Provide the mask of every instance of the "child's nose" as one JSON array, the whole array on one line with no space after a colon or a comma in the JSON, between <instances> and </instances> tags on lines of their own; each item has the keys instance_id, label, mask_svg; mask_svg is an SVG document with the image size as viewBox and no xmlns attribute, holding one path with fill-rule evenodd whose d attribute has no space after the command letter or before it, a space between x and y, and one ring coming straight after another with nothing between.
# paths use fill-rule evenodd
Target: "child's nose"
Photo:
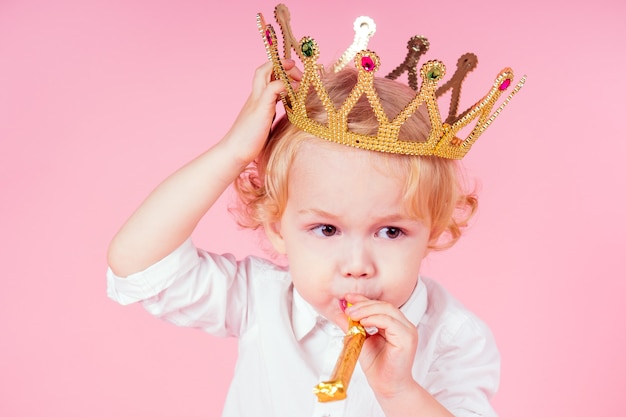
<instances>
[{"instance_id":1,"label":"child's nose","mask_svg":"<svg viewBox=\"0 0 626 417\"><path fill-rule=\"evenodd\" d=\"M375 271L374 262L369 250L361 243L354 242L349 244L344 253L343 259L341 261L341 273L344 277L359 278L367 278L373 276Z\"/></svg>"}]
</instances>

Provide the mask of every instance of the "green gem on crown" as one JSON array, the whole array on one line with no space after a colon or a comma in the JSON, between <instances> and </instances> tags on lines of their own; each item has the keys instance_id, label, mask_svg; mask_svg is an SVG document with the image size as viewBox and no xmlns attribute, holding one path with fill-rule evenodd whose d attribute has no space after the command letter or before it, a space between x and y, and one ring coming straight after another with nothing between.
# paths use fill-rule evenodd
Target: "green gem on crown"
<instances>
[{"instance_id":1,"label":"green gem on crown","mask_svg":"<svg viewBox=\"0 0 626 417\"><path fill-rule=\"evenodd\" d=\"M429 79L434 80L438 79L441 77L442 73L440 68L435 67L429 71L428 70L427 76Z\"/></svg>"},{"instance_id":2,"label":"green gem on crown","mask_svg":"<svg viewBox=\"0 0 626 417\"><path fill-rule=\"evenodd\" d=\"M304 42L301 46L301 50L303 54L307 57L309 57L313 56L314 52L314 42L311 40L309 40Z\"/></svg>"}]
</instances>

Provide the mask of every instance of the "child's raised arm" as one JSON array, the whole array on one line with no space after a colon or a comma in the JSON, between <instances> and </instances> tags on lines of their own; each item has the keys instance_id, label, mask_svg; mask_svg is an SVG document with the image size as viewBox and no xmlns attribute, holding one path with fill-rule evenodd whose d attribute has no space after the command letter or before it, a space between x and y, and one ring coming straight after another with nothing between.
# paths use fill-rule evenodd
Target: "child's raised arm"
<instances>
[{"instance_id":1,"label":"child's raised arm","mask_svg":"<svg viewBox=\"0 0 626 417\"><path fill-rule=\"evenodd\" d=\"M228 186L257 155L263 147L271 126L279 93L284 90L283 81L271 81L272 63L267 63L256 70L251 93L230 130L217 144L172 174L153 191L131 216L117 233L110 244L108 252L108 264L117 276L126 276L142 270L155 263L170 253L189 237L200 220ZM299 72L290 59L284 62L285 68L296 80L299 76Z\"/></svg>"}]
</instances>

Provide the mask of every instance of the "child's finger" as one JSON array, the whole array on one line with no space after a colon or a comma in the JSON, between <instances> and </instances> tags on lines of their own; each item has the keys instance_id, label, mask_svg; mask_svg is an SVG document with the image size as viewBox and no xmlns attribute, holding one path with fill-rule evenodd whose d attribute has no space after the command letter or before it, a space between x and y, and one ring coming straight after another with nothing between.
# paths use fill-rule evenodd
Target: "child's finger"
<instances>
[{"instance_id":1,"label":"child's finger","mask_svg":"<svg viewBox=\"0 0 626 417\"><path fill-rule=\"evenodd\" d=\"M262 93L263 95L267 95L268 102L275 104L279 98L279 94L285 90L285 84L280 80L277 80L269 82Z\"/></svg>"},{"instance_id":2,"label":"child's finger","mask_svg":"<svg viewBox=\"0 0 626 417\"><path fill-rule=\"evenodd\" d=\"M302 78L302 72L296 65L295 61L290 59L283 61L283 65L287 73L292 79L296 81L300 81Z\"/></svg>"},{"instance_id":3,"label":"child's finger","mask_svg":"<svg viewBox=\"0 0 626 417\"><path fill-rule=\"evenodd\" d=\"M257 91L262 91L267 85L276 80L274 76L273 67L272 62L268 61L257 68L253 79L253 89ZM302 72L295 65L295 61L290 59L282 61L284 67L289 76L293 78L296 81L300 81L302 77Z\"/></svg>"},{"instance_id":4,"label":"child's finger","mask_svg":"<svg viewBox=\"0 0 626 417\"><path fill-rule=\"evenodd\" d=\"M267 62L262 65L256 68L253 78L253 89L257 90L261 90L270 82L270 78L273 72L272 62Z\"/></svg>"},{"instance_id":5,"label":"child's finger","mask_svg":"<svg viewBox=\"0 0 626 417\"><path fill-rule=\"evenodd\" d=\"M350 294L346 294L345 298L347 302L351 304L355 304L366 301L370 301L370 299L360 294L356 294L348 293Z\"/></svg>"},{"instance_id":6,"label":"child's finger","mask_svg":"<svg viewBox=\"0 0 626 417\"><path fill-rule=\"evenodd\" d=\"M354 320L358 320L365 326L374 326L383 329L392 323L385 319L388 318L400 324L406 329L412 331L415 327L398 308L389 303L375 300L370 300L362 296L356 296L354 297L347 297L348 301L353 304L346 309L346 314Z\"/></svg>"},{"instance_id":7,"label":"child's finger","mask_svg":"<svg viewBox=\"0 0 626 417\"><path fill-rule=\"evenodd\" d=\"M384 335L393 335L398 337L416 332L416 328L403 318L386 314L373 314L362 318L360 321L363 326L373 326L379 329L379 332Z\"/></svg>"},{"instance_id":8,"label":"child's finger","mask_svg":"<svg viewBox=\"0 0 626 417\"><path fill-rule=\"evenodd\" d=\"M386 314L375 314L361 319L361 324L368 327L375 326L378 330L376 335L379 349L391 349L387 352L395 352L394 354L399 354L404 357L405 354L412 358L418 345L418 333L416 327L411 324L404 317L400 318ZM379 344L384 339L385 344Z\"/></svg>"}]
</instances>

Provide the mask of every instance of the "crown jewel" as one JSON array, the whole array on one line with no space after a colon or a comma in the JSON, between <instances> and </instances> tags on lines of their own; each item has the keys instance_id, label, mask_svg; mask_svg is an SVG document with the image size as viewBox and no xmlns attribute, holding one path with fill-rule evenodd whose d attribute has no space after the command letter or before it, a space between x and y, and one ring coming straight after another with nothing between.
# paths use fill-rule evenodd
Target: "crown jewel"
<instances>
[{"instance_id":1,"label":"crown jewel","mask_svg":"<svg viewBox=\"0 0 626 417\"><path fill-rule=\"evenodd\" d=\"M339 108L335 107L321 80L320 73L323 69L318 63L320 50L315 40L307 36L296 42L291 29L289 11L285 5L279 3L274 13L283 35L284 58L291 58L292 48L304 65L303 75L297 90L292 86L292 80L283 67L278 49L278 40L272 25L266 24L261 14L257 14L257 24L265 43L268 58L272 61L276 78L282 80L286 88L282 99L289 121L299 128L315 136L331 141L368 150L413 155L433 155L449 159L460 159L465 156L474 142L489 126L525 82L525 76L520 80L496 110L491 112L499 98L512 84L514 74L510 68L505 68L499 73L487 94L475 104L461 114L457 114L461 87L466 75L477 66L477 57L469 52L458 59L456 72L447 82L438 88L438 84L447 71L442 61L433 60L424 63L418 71L418 60L429 48L429 40L420 36L412 37L407 44L408 54L404 61L385 77L394 80L406 71L409 85L417 94L392 120L387 117L374 86L374 78L380 67L380 59L376 53L366 48L369 40L376 30L373 20L367 17L358 17L354 23L355 35L354 41L333 67L334 72L340 71L352 59L358 72L357 84ZM353 132L348 129L348 116L356 102L365 95L379 123L377 135L373 136ZM403 124L422 105L426 106L431 127L428 139L423 142L399 140L399 131ZM313 89L318 95L327 113L327 123L323 124L309 118L305 106L307 97ZM436 98L452 89L448 117L442 122ZM456 133L475 120L475 125L465 139L458 138ZM421 79L421 87L417 81L418 72Z\"/></svg>"}]
</instances>

